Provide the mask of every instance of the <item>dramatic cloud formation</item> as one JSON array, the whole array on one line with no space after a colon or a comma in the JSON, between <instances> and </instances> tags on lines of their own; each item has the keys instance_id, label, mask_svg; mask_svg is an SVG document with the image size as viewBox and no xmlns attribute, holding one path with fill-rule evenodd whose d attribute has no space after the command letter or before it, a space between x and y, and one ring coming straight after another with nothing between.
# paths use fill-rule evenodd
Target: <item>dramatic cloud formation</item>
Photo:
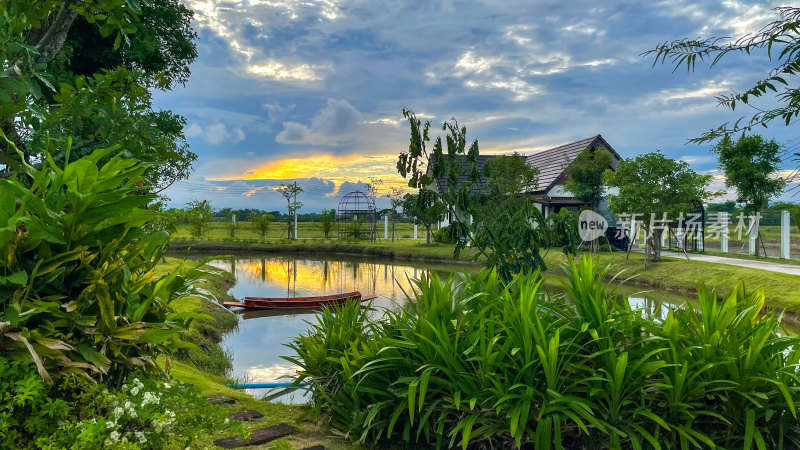
<instances>
[{"instance_id":1,"label":"dramatic cloud formation","mask_svg":"<svg viewBox=\"0 0 800 450\"><path fill-rule=\"evenodd\" d=\"M437 127L455 116L486 153L519 151L529 153L600 133L625 157L660 149L671 157L682 158L703 173L717 167L706 146L687 145L687 139L743 114L716 107L714 96L747 87L764 74L771 63L760 56L735 55L713 70L700 63L695 73L656 65L639 55L661 42L684 37L735 36L754 31L775 17L773 1L749 3L735 0L677 0L633 3L621 0L568 2L512 0L459 3L450 1L396 2L273 0L185 0L195 11L200 53L187 88L156 95L156 103L188 117L187 135L194 151L201 155L192 178L166 191L177 206L196 198L210 198L216 206L276 208L283 204L270 188L296 179L307 188L303 200L309 210L330 206L340 189L355 189L372 176L384 178L389 186L403 185L394 168L397 153L408 145L408 131L400 110L409 107ZM761 133L787 142L793 130L776 124Z\"/></svg>"}]
</instances>

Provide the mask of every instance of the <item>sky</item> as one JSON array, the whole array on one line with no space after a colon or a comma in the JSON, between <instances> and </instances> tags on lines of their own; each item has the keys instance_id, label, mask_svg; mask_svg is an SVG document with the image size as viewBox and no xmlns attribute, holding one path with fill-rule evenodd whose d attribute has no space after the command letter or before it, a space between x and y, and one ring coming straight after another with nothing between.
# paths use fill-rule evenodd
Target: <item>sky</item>
<instances>
[{"instance_id":1,"label":"sky","mask_svg":"<svg viewBox=\"0 0 800 450\"><path fill-rule=\"evenodd\" d=\"M298 197L307 212L336 207L343 194L361 189L371 176L384 180L384 188L406 184L394 169L398 153L409 146L409 129L401 114L404 107L413 110L438 132L443 121L454 118L467 127L468 139L478 139L481 153L532 153L601 133L620 155L627 158L659 149L670 157L687 161L697 171L714 175L713 189L726 189L708 145L687 144L687 140L721 124L752 113L752 109L732 112L718 106L714 96L749 87L772 67L764 55L732 56L713 68L701 63L694 72L658 64L640 54L665 41L687 37L736 36L756 31L778 16L771 9L779 3L693 0L645 1L492 1L184 0L195 12L199 56L191 67L192 75L186 86L154 94L154 106L172 110L187 117L185 135L198 158L193 175L164 192L178 208L193 200L210 199L215 208L286 209L286 200L273 189L282 183L297 182L305 191ZM793 146L798 128L775 123L759 133ZM783 167L787 172L797 165L788 156ZM792 191L781 198L797 201Z\"/></svg>"}]
</instances>

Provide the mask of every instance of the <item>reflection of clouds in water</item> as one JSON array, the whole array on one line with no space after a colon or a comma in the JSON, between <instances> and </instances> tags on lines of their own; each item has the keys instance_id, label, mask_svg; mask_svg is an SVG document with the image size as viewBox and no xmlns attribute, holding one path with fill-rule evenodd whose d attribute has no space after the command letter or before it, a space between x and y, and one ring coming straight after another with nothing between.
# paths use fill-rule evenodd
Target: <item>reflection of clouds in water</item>
<instances>
[{"instance_id":1,"label":"reflection of clouds in water","mask_svg":"<svg viewBox=\"0 0 800 450\"><path fill-rule=\"evenodd\" d=\"M279 381L283 380L288 381L296 375L296 371L300 369L297 365L287 362L282 363L276 363L268 366L262 365L258 365L246 368L242 370L247 381L253 383L261 383Z\"/></svg>"}]
</instances>

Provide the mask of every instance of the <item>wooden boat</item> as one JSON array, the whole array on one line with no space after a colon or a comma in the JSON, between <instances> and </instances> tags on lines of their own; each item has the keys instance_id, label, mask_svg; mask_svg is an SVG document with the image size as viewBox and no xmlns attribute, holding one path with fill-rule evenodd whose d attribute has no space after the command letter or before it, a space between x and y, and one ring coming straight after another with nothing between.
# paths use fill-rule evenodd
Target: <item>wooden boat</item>
<instances>
[{"instance_id":1,"label":"wooden boat","mask_svg":"<svg viewBox=\"0 0 800 450\"><path fill-rule=\"evenodd\" d=\"M313 309L328 306L332 306L341 305L352 299L362 302L374 299L376 296L372 295L364 296L358 291L348 293L308 297L284 298L250 297L245 297L239 302L224 302L223 305L227 307L237 307L251 309Z\"/></svg>"}]
</instances>

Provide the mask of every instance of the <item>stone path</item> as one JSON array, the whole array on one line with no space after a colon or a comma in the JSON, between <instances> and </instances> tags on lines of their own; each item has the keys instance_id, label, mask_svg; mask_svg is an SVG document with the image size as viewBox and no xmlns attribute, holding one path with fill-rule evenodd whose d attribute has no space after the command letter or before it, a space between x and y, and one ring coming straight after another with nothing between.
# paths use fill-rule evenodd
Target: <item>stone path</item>
<instances>
[{"instance_id":1,"label":"stone path","mask_svg":"<svg viewBox=\"0 0 800 450\"><path fill-rule=\"evenodd\" d=\"M772 262L764 260L754 260L731 257L727 257L698 254L690 254L688 255L690 260L729 265L762 270L800 276L800 265L787 264ZM666 251L662 250L661 255L664 257L672 257L686 260L686 258L682 252Z\"/></svg>"}]
</instances>

